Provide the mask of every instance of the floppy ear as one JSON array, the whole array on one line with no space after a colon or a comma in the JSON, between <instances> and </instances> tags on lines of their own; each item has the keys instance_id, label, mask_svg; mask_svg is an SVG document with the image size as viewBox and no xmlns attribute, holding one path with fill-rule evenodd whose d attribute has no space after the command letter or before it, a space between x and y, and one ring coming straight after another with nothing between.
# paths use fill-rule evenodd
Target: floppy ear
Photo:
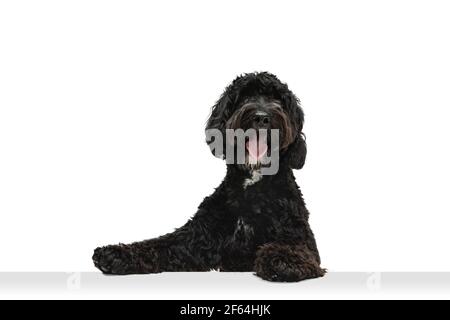
<instances>
[{"instance_id":1,"label":"floppy ear","mask_svg":"<svg viewBox=\"0 0 450 320\"><path fill-rule=\"evenodd\" d=\"M213 155L219 158L224 159L226 150L226 143L225 139L226 135L226 122L230 115L231 111L230 109L233 104L231 95L226 91L222 95L217 102L212 108L211 114L207 122L205 131L206 135L206 141L210 148Z\"/></svg>"},{"instance_id":2,"label":"floppy ear","mask_svg":"<svg viewBox=\"0 0 450 320\"><path fill-rule=\"evenodd\" d=\"M301 169L304 165L306 159L307 149L307 148L303 133L299 132L297 136L292 144L288 147L286 157L288 158L288 162L289 166L293 169Z\"/></svg>"},{"instance_id":3,"label":"floppy ear","mask_svg":"<svg viewBox=\"0 0 450 320\"><path fill-rule=\"evenodd\" d=\"M307 149L305 138L304 134L302 133L304 118L303 110L301 109L299 101L295 96L290 96L286 102L290 105L290 109L294 124L294 140L288 147L286 152L286 156L289 166L293 169L301 169L304 165L306 159Z\"/></svg>"}]
</instances>

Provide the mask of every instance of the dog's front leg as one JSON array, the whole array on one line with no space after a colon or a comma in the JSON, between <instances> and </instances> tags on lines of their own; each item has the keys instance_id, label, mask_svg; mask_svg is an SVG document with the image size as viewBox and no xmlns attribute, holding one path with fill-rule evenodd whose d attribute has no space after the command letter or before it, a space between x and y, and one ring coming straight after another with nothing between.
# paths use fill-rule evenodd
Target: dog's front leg
<instances>
[{"instance_id":1,"label":"dog's front leg","mask_svg":"<svg viewBox=\"0 0 450 320\"><path fill-rule=\"evenodd\" d=\"M116 274L120 275L131 274L156 273L167 271L207 271L213 268L218 264L219 258L218 254L212 249L218 246L213 245L218 238L212 235L207 225L199 219L194 218L184 226L169 234L154 239L137 242L127 245L123 244L113 245L98 248L94 251L93 260L96 267L106 274Z\"/></svg>"},{"instance_id":2,"label":"dog's front leg","mask_svg":"<svg viewBox=\"0 0 450 320\"><path fill-rule=\"evenodd\" d=\"M317 254L305 245L284 244L275 242L263 245L257 250L254 268L256 275L266 280L281 282L294 282L307 279L320 277L324 275L326 271L320 267Z\"/></svg>"}]
</instances>

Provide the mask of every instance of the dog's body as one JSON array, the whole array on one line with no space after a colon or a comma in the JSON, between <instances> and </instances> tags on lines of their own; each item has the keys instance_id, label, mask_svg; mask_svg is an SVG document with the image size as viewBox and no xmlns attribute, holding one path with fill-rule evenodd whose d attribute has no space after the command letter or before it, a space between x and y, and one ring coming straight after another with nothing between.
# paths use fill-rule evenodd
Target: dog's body
<instances>
[{"instance_id":1,"label":"dog's body","mask_svg":"<svg viewBox=\"0 0 450 320\"><path fill-rule=\"evenodd\" d=\"M325 271L320 267L320 259L314 236L307 221L309 215L292 171L303 166L306 154L306 145L302 136L303 114L298 101L291 91L274 76L267 73L252 73L237 78L226 90L214 107L206 129L215 129L222 132L229 128L255 128L280 129L281 135L280 159L278 172L273 175L261 175L261 165L228 164L226 177L214 193L203 201L194 217L183 226L172 233L153 239L126 245L113 245L96 249L93 258L95 264L103 273L118 274L153 273L168 271L208 271L212 269L223 271L253 271L264 279L274 281L295 281L323 276ZM252 155L249 148L247 158ZM221 153L215 156L225 157Z\"/></svg>"}]
</instances>

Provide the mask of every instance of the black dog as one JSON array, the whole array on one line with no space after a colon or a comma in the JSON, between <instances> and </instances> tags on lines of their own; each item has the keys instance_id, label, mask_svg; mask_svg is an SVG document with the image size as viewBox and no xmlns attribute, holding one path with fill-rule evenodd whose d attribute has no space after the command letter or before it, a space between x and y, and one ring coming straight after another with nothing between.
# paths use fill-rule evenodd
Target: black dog
<instances>
[{"instance_id":1,"label":"black dog","mask_svg":"<svg viewBox=\"0 0 450 320\"><path fill-rule=\"evenodd\" d=\"M183 227L161 237L127 245L122 244L96 248L93 257L94 265L106 274L132 274L155 273L167 271L208 271L212 269L223 271L253 271L261 278L272 281L295 281L324 276L325 270L320 267L320 259L313 233L308 223L309 214L291 169L301 169L305 163L306 146L302 132L304 116L297 97L275 76L265 72L247 74L236 78L227 88L213 108L206 129L217 129L225 135L226 129L279 129L279 171L273 175L260 175L263 166L260 162L250 163L249 157L257 158L268 149L269 140L259 141L261 151L250 149L247 141L246 162L239 164L227 164L227 173L225 179L212 195L204 199L195 215ZM234 143L224 139L224 145ZM215 155L224 157L223 153Z\"/></svg>"}]
</instances>

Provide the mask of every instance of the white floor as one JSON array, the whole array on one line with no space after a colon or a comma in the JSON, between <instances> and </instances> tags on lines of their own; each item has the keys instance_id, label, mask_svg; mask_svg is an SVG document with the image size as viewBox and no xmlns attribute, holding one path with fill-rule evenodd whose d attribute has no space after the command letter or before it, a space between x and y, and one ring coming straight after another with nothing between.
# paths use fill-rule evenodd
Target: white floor
<instances>
[{"instance_id":1,"label":"white floor","mask_svg":"<svg viewBox=\"0 0 450 320\"><path fill-rule=\"evenodd\" d=\"M167 273L152 275L118 276L105 276L99 273L0 273L0 299L16 298L87 299L93 298L136 299L298 299L351 299L430 298L450 298L450 273L358 273L330 272L323 278L305 281L298 283L272 283L261 280L250 273L229 273L210 272L206 273Z\"/></svg>"}]
</instances>

